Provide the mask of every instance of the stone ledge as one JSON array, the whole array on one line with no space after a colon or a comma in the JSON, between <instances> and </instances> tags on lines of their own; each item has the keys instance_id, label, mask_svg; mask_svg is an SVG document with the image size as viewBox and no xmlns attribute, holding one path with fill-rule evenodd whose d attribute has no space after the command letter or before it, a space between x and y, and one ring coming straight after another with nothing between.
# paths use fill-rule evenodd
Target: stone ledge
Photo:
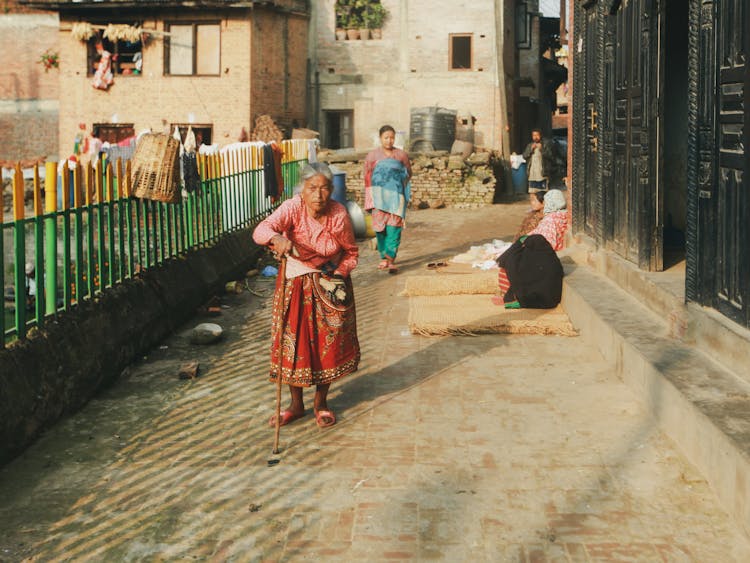
<instances>
[{"instance_id":1,"label":"stone ledge","mask_svg":"<svg viewBox=\"0 0 750 563\"><path fill-rule=\"evenodd\" d=\"M564 282L563 305L582 337L592 341L615 369L617 374L633 389L657 420L663 429L680 447L691 462L699 469L715 491L724 507L746 532L750 534L750 408L750 385L694 348L669 336L667 323L610 281L586 266L567 262Z\"/></svg>"},{"instance_id":2,"label":"stone ledge","mask_svg":"<svg viewBox=\"0 0 750 563\"><path fill-rule=\"evenodd\" d=\"M118 285L91 301L85 301L41 330L33 330L29 338L0 351L0 464L9 460L29 445L47 428L60 418L79 409L101 388L115 381L127 365L150 350L180 325L193 316L196 309L213 293L221 291L226 281L240 277L255 263L261 251L251 240L251 230L242 230L228 235L216 245L197 250L146 271L141 276Z\"/></svg>"},{"instance_id":3,"label":"stone ledge","mask_svg":"<svg viewBox=\"0 0 750 563\"><path fill-rule=\"evenodd\" d=\"M750 331L711 309L695 303L685 303L685 278L684 269L664 272L645 272L612 252L595 248L594 242L588 237L580 234L573 237L569 235L564 253L578 264L588 266L606 277L649 308L668 323L669 335L698 348L714 360L750 383Z\"/></svg>"}]
</instances>

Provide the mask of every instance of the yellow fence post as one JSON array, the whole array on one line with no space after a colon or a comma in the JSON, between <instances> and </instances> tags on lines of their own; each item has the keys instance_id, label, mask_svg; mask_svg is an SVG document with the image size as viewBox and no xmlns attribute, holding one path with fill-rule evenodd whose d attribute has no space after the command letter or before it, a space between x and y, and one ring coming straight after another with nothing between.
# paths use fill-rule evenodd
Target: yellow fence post
<instances>
[{"instance_id":1,"label":"yellow fence post","mask_svg":"<svg viewBox=\"0 0 750 563\"><path fill-rule=\"evenodd\" d=\"M58 167L56 162L47 162L45 166L45 208L46 216L44 220L45 245L44 289L45 311L48 315L56 314L57 290L57 186Z\"/></svg>"}]
</instances>

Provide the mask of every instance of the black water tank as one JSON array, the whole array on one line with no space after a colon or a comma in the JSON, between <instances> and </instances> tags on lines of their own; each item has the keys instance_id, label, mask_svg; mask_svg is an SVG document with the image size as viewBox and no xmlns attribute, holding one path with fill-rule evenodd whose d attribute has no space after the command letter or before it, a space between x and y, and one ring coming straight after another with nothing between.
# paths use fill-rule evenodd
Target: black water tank
<instances>
[{"instance_id":1,"label":"black water tank","mask_svg":"<svg viewBox=\"0 0 750 563\"><path fill-rule=\"evenodd\" d=\"M456 125L456 111L437 107L428 107L426 108L412 108L410 122L410 141L412 145L417 141L429 143L436 150L450 150L455 139Z\"/></svg>"}]
</instances>

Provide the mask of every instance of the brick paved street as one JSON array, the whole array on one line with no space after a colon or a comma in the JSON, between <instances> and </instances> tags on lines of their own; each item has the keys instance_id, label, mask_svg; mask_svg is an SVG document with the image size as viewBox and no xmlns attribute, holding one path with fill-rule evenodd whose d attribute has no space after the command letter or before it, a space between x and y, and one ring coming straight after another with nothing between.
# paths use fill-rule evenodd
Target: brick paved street
<instances>
[{"instance_id":1,"label":"brick paved street","mask_svg":"<svg viewBox=\"0 0 750 563\"><path fill-rule=\"evenodd\" d=\"M263 299L248 293L224 298L229 308L217 320L228 332L220 345L198 349L188 344L188 325L79 413L60 423L18 459L0 471L0 560L183 561L411 560L476 561L749 561L750 544L721 509L707 484L660 431L595 350L578 338L542 336L416 337L407 332L407 298L399 296L405 277L421 271L426 260L451 256L480 241L511 236L525 208L518 204L474 210L415 211L405 233L400 276L375 272L376 252L365 248L354 280L363 358L360 372L331 386L330 404L340 421L324 432L315 427L310 392L306 417L282 429L280 463L268 466L274 432L265 424L273 408L274 388L267 380L270 281L255 280L252 288L267 295ZM202 377L187 382L176 379L177 365L192 358L201 362Z\"/></svg>"}]
</instances>

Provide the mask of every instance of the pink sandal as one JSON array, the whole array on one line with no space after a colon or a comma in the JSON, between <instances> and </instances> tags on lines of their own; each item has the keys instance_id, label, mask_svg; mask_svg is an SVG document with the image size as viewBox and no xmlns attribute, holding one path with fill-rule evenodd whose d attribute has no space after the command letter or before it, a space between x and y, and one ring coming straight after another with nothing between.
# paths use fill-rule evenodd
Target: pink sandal
<instances>
[{"instance_id":1,"label":"pink sandal","mask_svg":"<svg viewBox=\"0 0 750 563\"><path fill-rule=\"evenodd\" d=\"M281 419L280 420L280 426L284 426L304 416L304 413L299 415L295 415L291 410L286 409L280 412ZM276 415L272 415L269 420L269 426L275 427L276 421Z\"/></svg>"},{"instance_id":2,"label":"pink sandal","mask_svg":"<svg viewBox=\"0 0 750 563\"><path fill-rule=\"evenodd\" d=\"M316 423L320 428L324 428L332 426L336 424L336 418L333 412L329 410L316 410L315 413ZM324 419L330 419L327 421Z\"/></svg>"}]
</instances>

